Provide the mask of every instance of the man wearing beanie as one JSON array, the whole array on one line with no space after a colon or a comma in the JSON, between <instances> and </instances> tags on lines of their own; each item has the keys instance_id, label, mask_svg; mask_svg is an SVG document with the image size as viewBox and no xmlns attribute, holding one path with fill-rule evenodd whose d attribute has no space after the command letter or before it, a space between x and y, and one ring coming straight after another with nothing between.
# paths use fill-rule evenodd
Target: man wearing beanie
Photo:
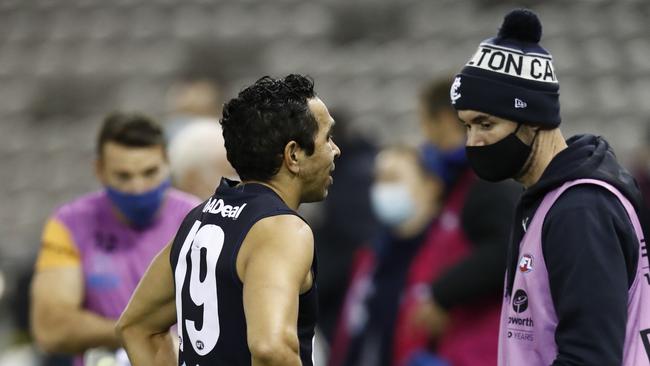
<instances>
[{"instance_id":1,"label":"man wearing beanie","mask_svg":"<svg viewBox=\"0 0 650 366\"><path fill-rule=\"evenodd\" d=\"M484 41L455 79L450 92L451 101L467 129L466 153L471 166L480 177L491 182L513 178L527 188L518 204L508 256L508 264L499 335L499 366L596 365L648 365L650 361L650 274L647 245L638 219L641 197L634 179L616 160L613 150L603 138L591 135L574 136L565 141L560 129L559 85L554 69L551 55L539 45L543 28L536 15L528 10L514 10L506 16L497 36Z\"/></svg>"}]
</instances>

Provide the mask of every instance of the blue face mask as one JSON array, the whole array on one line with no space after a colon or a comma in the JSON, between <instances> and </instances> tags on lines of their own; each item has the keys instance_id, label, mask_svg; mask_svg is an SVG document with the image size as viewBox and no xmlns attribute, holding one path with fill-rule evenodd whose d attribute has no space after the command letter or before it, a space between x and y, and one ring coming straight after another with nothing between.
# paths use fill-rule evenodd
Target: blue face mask
<instances>
[{"instance_id":1,"label":"blue face mask","mask_svg":"<svg viewBox=\"0 0 650 366\"><path fill-rule=\"evenodd\" d=\"M376 183L371 188L371 202L372 208L379 221L389 227L395 227L403 223L410 218L411 218L415 211L415 203L406 185L398 183Z\"/></svg>"},{"instance_id":2,"label":"blue face mask","mask_svg":"<svg viewBox=\"0 0 650 366\"><path fill-rule=\"evenodd\" d=\"M125 193L107 186L106 191L110 200L126 218L133 227L141 229L146 227L151 224L156 213L162 203L166 189L170 186L170 181L166 180L156 188L147 192L136 194Z\"/></svg>"},{"instance_id":3,"label":"blue face mask","mask_svg":"<svg viewBox=\"0 0 650 366\"><path fill-rule=\"evenodd\" d=\"M443 151L431 143L425 143L420 148L422 162L427 171L439 177L444 183L446 188L452 185L458 177L468 166L468 162L465 149L462 145L457 148L447 151Z\"/></svg>"}]
</instances>

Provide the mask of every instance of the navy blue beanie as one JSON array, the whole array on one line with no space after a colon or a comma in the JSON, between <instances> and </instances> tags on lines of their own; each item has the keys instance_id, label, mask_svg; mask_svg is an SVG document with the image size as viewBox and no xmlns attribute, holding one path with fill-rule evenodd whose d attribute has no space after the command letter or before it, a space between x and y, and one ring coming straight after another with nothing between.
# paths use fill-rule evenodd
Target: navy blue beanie
<instances>
[{"instance_id":1,"label":"navy blue beanie","mask_svg":"<svg viewBox=\"0 0 650 366\"><path fill-rule=\"evenodd\" d=\"M450 91L451 102L456 110L476 110L516 122L539 127L543 129L552 129L558 127L560 123L559 85L552 62L552 57L539 43L542 33L542 26L536 14L527 9L516 9L506 15L497 36L483 41L479 46L477 51L455 78Z\"/></svg>"}]
</instances>

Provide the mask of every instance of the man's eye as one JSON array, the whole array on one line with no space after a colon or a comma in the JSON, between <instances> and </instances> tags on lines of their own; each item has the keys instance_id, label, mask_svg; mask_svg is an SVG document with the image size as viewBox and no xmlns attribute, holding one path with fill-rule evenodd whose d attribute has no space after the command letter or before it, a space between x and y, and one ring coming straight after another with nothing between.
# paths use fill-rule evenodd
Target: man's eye
<instances>
[{"instance_id":1,"label":"man's eye","mask_svg":"<svg viewBox=\"0 0 650 366\"><path fill-rule=\"evenodd\" d=\"M130 174L123 173L120 173L116 174L117 178L122 181L126 181L130 179Z\"/></svg>"},{"instance_id":2,"label":"man's eye","mask_svg":"<svg viewBox=\"0 0 650 366\"><path fill-rule=\"evenodd\" d=\"M158 168L151 168L153 169L149 169L144 172L144 175L149 178L155 176L158 172Z\"/></svg>"}]
</instances>

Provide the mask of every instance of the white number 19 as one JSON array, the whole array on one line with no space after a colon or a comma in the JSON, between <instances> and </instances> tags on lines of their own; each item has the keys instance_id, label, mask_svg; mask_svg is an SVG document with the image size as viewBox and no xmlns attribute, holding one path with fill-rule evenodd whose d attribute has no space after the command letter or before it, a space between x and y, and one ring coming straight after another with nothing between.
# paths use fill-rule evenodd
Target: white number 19
<instances>
[{"instance_id":1,"label":"white number 19","mask_svg":"<svg viewBox=\"0 0 650 366\"><path fill-rule=\"evenodd\" d=\"M175 272L176 302L179 339L182 339L182 324L186 327L190 342L196 353L202 356L207 354L216 346L220 333L220 327L218 315L218 302L215 269L223 247L224 239L224 232L219 226L211 224L201 227L201 222L197 220L192 227L181 248ZM197 329L195 321L183 319L182 306L182 291L187 271L187 254L190 249L191 272L189 278L189 294L195 305L203 308L203 323L201 329ZM200 279L201 257L202 248L206 253L206 274L204 279ZM185 342L181 341L180 349L182 352Z\"/></svg>"}]
</instances>

